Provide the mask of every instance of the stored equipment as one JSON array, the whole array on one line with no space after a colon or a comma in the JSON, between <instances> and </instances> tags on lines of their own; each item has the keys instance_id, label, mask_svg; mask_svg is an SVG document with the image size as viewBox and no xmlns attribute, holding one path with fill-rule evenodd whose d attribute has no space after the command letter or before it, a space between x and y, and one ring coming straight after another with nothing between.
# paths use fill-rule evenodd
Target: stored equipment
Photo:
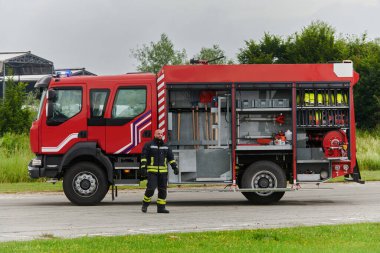
<instances>
[{"instance_id":1,"label":"stored equipment","mask_svg":"<svg viewBox=\"0 0 380 253\"><path fill-rule=\"evenodd\" d=\"M35 86L42 94L38 117L33 123L30 132L31 149L37 155L28 165L29 177L36 178L44 177L63 180L64 193L72 202L81 205L92 205L101 201L111 186L113 195L117 193L117 187L121 185L137 185L140 181L140 154L145 143L151 140L156 129L164 131L164 140L173 151L180 171L176 176L169 170L169 183L178 185L185 184L221 184L221 191L241 191L247 199L256 204L268 204L280 200L286 191L298 189L300 184L307 183L317 184L338 176L345 176L357 182L362 182L356 160L355 125L353 89L360 76L353 70L352 62L320 64L264 64L242 65L207 65L207 61L193 61L198 65L164 66L158 74L138 73L113 76L79 77L67 77L47 76L38 81Z\"/></svg>"}]
</instances>

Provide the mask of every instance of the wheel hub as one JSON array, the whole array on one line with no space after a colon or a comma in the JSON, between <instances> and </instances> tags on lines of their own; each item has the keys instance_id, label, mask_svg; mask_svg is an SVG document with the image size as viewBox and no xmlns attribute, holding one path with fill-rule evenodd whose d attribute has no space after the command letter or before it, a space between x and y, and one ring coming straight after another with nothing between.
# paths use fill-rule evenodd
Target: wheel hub
<instances>
[{"instance_id":1,"label":"wheel hub","mask_svg":"<svg viewBox=\"0 0 380 253\"><path fill-rule=\"evenodd\" d=\"M269 171L263 170L264 171L260 171L253 176L252 181L252 188L276 188L277 186L277 179L273 173ZM272 191L264 191L262 192L257 192L258 195L263 196L267 196L273 193Z\"/></svg>"},{"instance_id":2,"label":"wheel hub","mask_svg":"<svg viewBox=\"0 0 380 253\"><path fill-rule=\"evenodd\" d=\"M85 190L88 190L90 188L91 184L91 182L89 180L85 179L80 182L80 187Z\"/></svg>"},{"instance_id":3,"label":"wheel hub","mask_svg":"<svg viewBox=\"0 0 380 253\"><path fill-rule=\"evenodd\" d=\"M268 188L269 184L269 180L266 178L261 178L260 180L259 178L258 184L260 188Z\"/></svg>"},{"instance_id":4,"label":"wheel hub","mask_svg":"<svg viewBox=\"0 0 380 253\"><path fill-rule=\"evenodd\" d=\"M73 182L73 188L75 192L79 195L83 197L89 197L91 196L97 191L98 187L98 180L96 176L90 172L81 172L74 177Z\"/></svg>"}]
</instances>

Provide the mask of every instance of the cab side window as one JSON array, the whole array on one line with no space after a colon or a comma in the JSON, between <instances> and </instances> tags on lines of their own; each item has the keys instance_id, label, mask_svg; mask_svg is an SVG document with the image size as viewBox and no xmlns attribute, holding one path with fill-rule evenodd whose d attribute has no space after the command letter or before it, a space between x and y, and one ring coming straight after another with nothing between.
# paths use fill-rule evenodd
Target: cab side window
<instances>
[{"instance_id":1,"label":"cab side window","mask_svg":"<svg viewBox=\"0 0 380 253\"><path fill-rule=\"evenodd\" d=\"M144 112L146 108L146 93L147 93L145 88L122 88L117 91L117 93L112 110L112 118L116 119L125 118L133 118Z\"/></svg>"},{"instance_id":2,"label":"cab side window","mask_svg":"<svg viewBox=\"0 0 380 253\"><path fill-rule=\"evenodd\" d=\"M57 123L62 123L75 116L81 111L82 107L82 89L56 89L56 96L55 100L51 103L52 109L52 115L50 121L54 122L53 126L59 124Z\"/></svg>"},{"instance_id":3,"label":"cab side window","mask_svg":"<svg viewBox=\"0 0 380 253\"><path fill-rule=\"evenodd\" d=\"M90 108L91 118L103 118L104 116L106 105L108 98L109 94L109 90L105 89L98 89L94 90L90 90Z\"/></svg>"}]
</instances>

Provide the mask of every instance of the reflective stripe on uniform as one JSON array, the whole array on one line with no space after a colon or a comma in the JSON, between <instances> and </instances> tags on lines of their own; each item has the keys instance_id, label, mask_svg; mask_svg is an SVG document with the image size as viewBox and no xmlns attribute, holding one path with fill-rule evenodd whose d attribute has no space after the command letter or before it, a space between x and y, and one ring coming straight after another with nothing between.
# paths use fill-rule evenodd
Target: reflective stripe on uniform
<instances>
[{"instance_id":1,"label":"reflective stripe on uniform","mask_svg":"<svg viewBox=\"0 0 380 253\"><path fill-rule=\"evenodd\" d=\"M151 202L151 197L148 197L144 195L144 197L143 201L148 203Z\"/></svg>"},{"instance_id":2,"label":"reflective stripe on uniform","mask_svg":"<svg viewBox=\"0 0 380 253\"><path fill-rule=\"evenodd\" d=\"M163 167L164 166L148 166L147 168L149 169L146 171L150 172L154 172L157 173L158 171L161 172L168 172L167 168ZM158 168L160 167L160 169Z\"/></svg>"},{"instance_id":3,"label":"reflective stripe on uniform","mask_svg":"<svg viewBox=\"0 0 380 253\"><path fill-rule=\"evenodd\" d=\"M165 158L164 163L164 168L167 169L167 158Z\"/></svg>"},{"instance_id":4,"label":"reflective stripe on uniform","mask_svg":"<svg viewBox=\"0 0 380 253\"><path fill-rule=\"evenodd\" d=\"M154 165L154 157L152 155L151 160L151 165Z\"/></svg>"},{"instance_id":5,"label":"reflective stripe on uniform","mask_svg":"<svg viewBox=\"0 0 380 253\"><path fill-rule=\"evenodd\" d=\"M169 160L169 164L172 164L176 162L175 160L171 160L170 162Z\"/></svg>"},{"instance_id":6,"label":"reflective stripe on uniform","mask_svg":"<svg viewBox=\"0 0 380 253\"><path fill-rule=\"evenodd\" d=\"M142 162L147 162L147 159L146 158L142 158L141 161Z\"/></svg>"},{"instance_id":7,"label":"reflective stripe on uniform","mask_svg":"<svg viewBox=\"0 0 380 253\"><path fill-rule=\"evenodd\" d=\"M167 173L169 171L167 169L163 170L161 169L158 171L158 169L148 169L147 171L151 173L159 173L157 172L163 173Z\"/></svg>"},{"instance_id":8,"label":"reflective stripe on uniform","mask_svg":"<svg viewBox=\"0 0 380 253\"><path fill-rule=\"evenodd\" d=\"M161 149L165 150L170 149L168 147L164 146L159 147L154 145L150 146L151 149Z\"/></svg>"},{"instance_id":9,"label":"reflective stripe on uniform","mask_svg":"<svg viewBox=\"0 0 380 253\"><path fill-rule=\"evenodd\" d=\"M158 198L157 200L157 204L161 205L165 205L166 204L166 200L164 199L162 199Z\"/></svg>"}]
</instances>

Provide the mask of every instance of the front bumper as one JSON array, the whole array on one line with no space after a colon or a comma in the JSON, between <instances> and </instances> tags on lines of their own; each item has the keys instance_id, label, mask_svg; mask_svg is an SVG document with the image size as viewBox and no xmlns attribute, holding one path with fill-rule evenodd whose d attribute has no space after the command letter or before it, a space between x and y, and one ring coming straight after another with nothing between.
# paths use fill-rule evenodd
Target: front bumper
<instances>
[{"instance_id":1,"label":"front bumper","mask_svg":"<svg viewBox=\"0 0 380 253\"><path fill-rule=\"evenodd\" d=\"M44 167L40 167L34 166L32 165L33 159L28 165L28 173L30 178L36 179L45 176L45 169Z\"/></svg>"}]
</instances>

